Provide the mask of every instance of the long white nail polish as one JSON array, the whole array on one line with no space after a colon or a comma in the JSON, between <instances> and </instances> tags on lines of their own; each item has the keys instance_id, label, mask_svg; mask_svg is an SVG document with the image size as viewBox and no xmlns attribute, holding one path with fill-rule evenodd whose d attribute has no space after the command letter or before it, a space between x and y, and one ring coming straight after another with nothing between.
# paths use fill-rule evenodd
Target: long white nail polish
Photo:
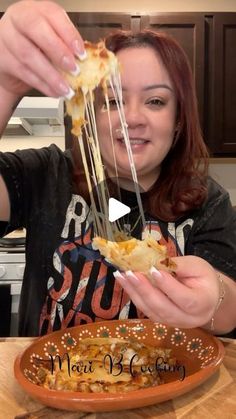
<instances>
[{"instance_id":1,"label":"long white nail polish","mask_svg":"<svg viewBox=\"0 0 236 419\"><path fill-rule=\"evenodd\" d=\"M86 51L80 42L76 39L77 40L74 40L72 44L75 56L79 58L82 61L86 59L87 57L87 53Z\"/></svg>"},{"instance_id":2,"label":"long white nail polish","mask_svg":"<svg viewBox=\"0 0 236 419\"><path fill-rule=\"evenodd\" d=\"M159 270L158 270L153 266L152 266L149 271L151 274L155 274L156 277L163 278Z\"/></svg>"},{"instance_id":3,"label":"long white nail polish","mask_svg":"<svg viewBox=\"0 0 236 419\"><path fill-rule=\"evenodd\" d=\"M72 44L73 49L76 56L77 57L82 61L86 59L87 57L87 53L85 49L84 48L83 44L77 39L75 39Z\"/></svg>"},{"instance_id":4,"label":"long white nail polish","mask_svg":"<svg viewBox=\"0 0 236 419\"><path fill-rule=\"evenodd\" d=\"M79 52L76 54L81 61L84 61L87 57L87 53L85 49L83 52Z\"/></svg>"},{"instance_id":5,"label":"long white nail polish","mask_svg":"<svg viewBox=\"0 0 236 419\"><path fill-rule=\"evenodd\" d=\"M139 281L139 278L130 270L129 270L125 272L125 274L133 279L137 282Z\"/></svg>"},{"instance_id":6,"label":"long white nail polish","mask_svg":"<svg viewBox=\"0 0 236 419\"><path fill-rule=\"evenodd\" d=\"M76 62L76 66L75 70L71 70L70 73L72 76L78 76L80 73L80 68L78 64Z\"/></svg>"},{"instance_id":7,"label":"long white nail polish","mask_svg":"<svg viewBox=\"0 0 236 419\"><path fill-rule=\"evenodd\" d=\"M116 279L120 279L123 280L124 278L122 274L118 271L118 270L113 273L113 274Z\"/></svg>"},{"instance_id":8,"label":"long white nail polish","mask_svg":"<svg viewBox=\"0 0 236 419\"><path fill-rule=\"evenodd\" d=\"M64 98L68 100L72 99L75 94L74 90L70 87L67 94L63 96L65 97Z\"/></svg>"}]
</instances>

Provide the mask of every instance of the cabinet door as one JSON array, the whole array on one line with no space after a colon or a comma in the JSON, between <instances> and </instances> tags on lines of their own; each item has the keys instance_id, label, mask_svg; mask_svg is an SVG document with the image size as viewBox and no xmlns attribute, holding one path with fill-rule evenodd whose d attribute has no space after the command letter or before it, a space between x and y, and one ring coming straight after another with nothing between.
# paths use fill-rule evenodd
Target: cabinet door
<instances>
[{"instance_id":1,"label":"cabinet door","mask_svg":"<svg viewBox=\"0 0 236 419\"><path fill-rule=\"evenodd\" d=\"M127 30L131 28L131 14L113 13L90 13L86 12L82 13L73 12L69 12L68 14L70 18L81 34L84 40L87 40L93 42L97 42L101 39L103 39L110 33L116 30L121 29Z\"/></svg>"},{"instance_id":2,"label":"cabinet door","mask_svg":"<svg viewBox=\"0 0 236 419\"><path fill-rule=\"evenodd\" d=\"M211 89L209 115L210 113L209 128L209 137L211 144L211 148L215 155L236 155L236 13L220 13L213 16L213 43L212 76L209 81Z\"/></svg>"},{"instance_id":3,"label":"cabinet door","mask_svg":"<svg viewBox=\"0 0 236 419\"><path fill-rule=\"evenodd\" d=\"M160 31L169 33L172 36L178 41L185 51L189 59L193 72L196 87L200 120L203 131L204 131L204 79L205 57L205 29L204 14L200 13L161 13L153 15L141 17L141 29L147 28L156 31Z\"/></svg>"}]
</instances>

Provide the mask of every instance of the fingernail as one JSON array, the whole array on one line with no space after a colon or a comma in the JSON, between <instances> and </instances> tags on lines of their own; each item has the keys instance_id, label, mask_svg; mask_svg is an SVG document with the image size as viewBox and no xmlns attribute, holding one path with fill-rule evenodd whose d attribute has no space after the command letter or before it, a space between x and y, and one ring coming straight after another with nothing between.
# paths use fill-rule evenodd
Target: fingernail
<instances>
[{"instance_id":1,"label":"fingernail","mask_svg":"<svg viewBox=\"0 0 236 419\"><path fill-rule=\"evenodd\" d=\"M87 53L85 49L84 51L79 53L78 56L78 58L82 61L84 61L87 57Z\"/></svg>"},{"instance_id":2,"label":"fingernail","mask_svg":"<svg viewBox=\"0 0 236 419\"><path fill-rule=\"evenodd\" d=\"M74 70L70 71L70 74L73 76L78 76L80 73L80 68L78 64L76 62L76 66Z\"/></svg>"},{"instance_id":3,"label":"fingernail","mask_svg":"<svg viewBox=\"0 0 236 419\"><path fill-rule=\"evenodd\" d=\"M139 278L130 270L126 271L125 274L129 277L130 281L135 283L139 282Z\"/></svg>"},{"instance_id":4,"label":"fingernail","mask_svg":"<svg viewBox=\"0 0 236 419\"><path fill-rule=\"evenodd\" d=\"M68 92L64 97L68 100L69 100L73 98L75 94L75 91L71 88L70 87Z\"/></svg>"},{"instance_id":5,"label":"fingernail","mask_svg":"<svg viewBox=\"0 0 236 419\"><path fill-rule=\"evenodd\" d=\"M67 83L62 82L60 83L59 84L59 89L62 97L66 98L66 99L70 100L75 94L74 90L68 85L67 84Z\"/></svg>"},{"instance_id":6,"label":"fingernail","mask_svg":"<svg viewBox=\"0 0 236 419\"><path fill-rule=\"evenodd\" d=\"M61 67L62 65L63 70L71 72L72 71L76 71L77 69L77 65L73 56L72 57L65 55L62 58L61 63Z\"/></svg>"},{"instance_id":7,"label":"fingernail","mask_svg":"<svg viewBox=\"0 0 236 419\"><path fill-rule=\"evenodd\" d=\"M82 61L86 59L87 58L87 54L85 50L81 45L78 40L75 40L73 43L73 47L75 55Z\"/></svg>"},{"instance_id":8,"label":"fingernail","mask_svg":"<svg viewBox=\"0 0 236 419\"><path fill-rule=\"evenodd\" d=\"M121 281L121 282L125 280L125 279L121 273L117 270L117 272L116 270L113 274L116 279Z\"/></svg>"},{"instance_id":9,"label":"fingernail","mask_svg":"<svg viewBox=\"0 0 236 419\"><path fill-rule=\"evenodd\" d=\"M162 275L159 270L158 270L153 266L152 266L149 271L151 274L155 274L155 276L159 278L163 278Z\"/></svg>"}]
</instances>

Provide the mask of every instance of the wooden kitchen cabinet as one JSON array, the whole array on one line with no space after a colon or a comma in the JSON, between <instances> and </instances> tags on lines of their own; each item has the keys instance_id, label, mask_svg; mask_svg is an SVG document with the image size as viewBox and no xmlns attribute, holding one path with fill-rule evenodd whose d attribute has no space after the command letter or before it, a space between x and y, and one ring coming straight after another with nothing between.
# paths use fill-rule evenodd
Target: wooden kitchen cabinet
<instances>
[{"instance_id":1,"label":"wooden kitchen cabinet","mask_svg":"<svg viewBox=\"0 0 236 419\"><path fill-rule=\"evenodd\" d=\"M98 42L99 39L103 39L110 33L120 29L127 30L131 29L132 24L131 21L131 15L124 13L89 13L85 12L81 13L73 12L69 12L68 14L70 18L76 27L78 27L80 33L84 39L93 42Z\"/></svg>"},{"instance_id":2,"label":"wooden kitchen cabinet","mask_svg":"<svg viewBox=\"0 0 236 419\"><path fill-rule=\"evenodd\" d=\"M197 94L200 120L204 138L212 156L236 156L236 37L236 13L162 13L154 15L141 16L141 29L149 28L153 30L159 30L170 33L182 46L187 54L191 64L194 76Z\"/></svg>"},{"instance_id":3,"label":"wooden kitchen cabinet","mask_svg":"<svg viewBox=\"0 0 236 419\"><path fill-rule=\"evenodd\" d=\"M204 69L205 67L205 22L203 13L157 13L159 14L145 16L141 16L140 29L149 29L157 31L167 32L177 40L183 48L189 59L193 72L196 87L200 120L203 131L204 129L204 101L205 79Z\"/></svg>"},{"instance_id":4,"label":"wooden kitchen cabinet","mask_svg":"<svg viewBox=\"0 0 236 419\"><path fill-rule=\"evenodd\" d=\"M236 156L236 13L216 13L209 24L210 57L209 66L208 95L209 100L206 110L208 113L208 140L209 146L215 156Z\"/></svg>"}]
</instances>

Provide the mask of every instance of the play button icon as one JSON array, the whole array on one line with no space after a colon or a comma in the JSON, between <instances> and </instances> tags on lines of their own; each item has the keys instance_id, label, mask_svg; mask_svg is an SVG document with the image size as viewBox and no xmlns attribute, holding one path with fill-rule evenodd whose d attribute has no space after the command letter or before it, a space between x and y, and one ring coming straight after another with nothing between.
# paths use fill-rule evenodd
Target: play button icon
<instances>
[{"instance_id":1,"label":"play button icon","mask_svg":"<svg viewBox=\"0 0 236 419\"><path fill-rule=\"evenodd\" d=\"M112 222L113 222L119 219L127 214L131 212L131 208L114 198L109 198L108 207L108 211L109 221Z\"/></svg>"},{"instance_id":2,"label":"play button icon","mask_svg":"<svg viewBox=\"0 0 236 419\"><path fill-rule=\"evenodd\" d=\"M139 237L144 225L138 203L136 190L138 189L142 194L144 192L139 185L135 184L131 179L114 177L115 178L108 178L94 186L92 191L93 201L91 205L91 211L89 215L94 225L95 235L99 236L107 240L111 241L115 240L116 242L121 241L128 240L133 236ZM97 210L93 212L93 204Z\"/></svg>"}]
</instances>

